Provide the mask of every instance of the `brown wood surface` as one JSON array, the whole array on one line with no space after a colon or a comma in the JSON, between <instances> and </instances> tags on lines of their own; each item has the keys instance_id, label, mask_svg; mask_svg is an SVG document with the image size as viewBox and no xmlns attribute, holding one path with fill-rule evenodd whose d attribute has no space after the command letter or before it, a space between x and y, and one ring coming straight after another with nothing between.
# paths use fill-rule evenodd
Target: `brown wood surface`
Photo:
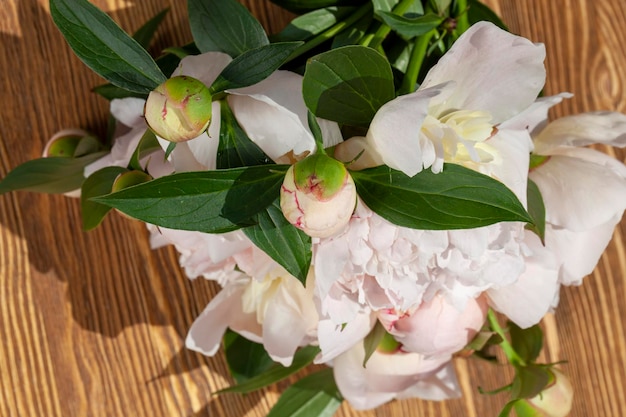
<instances>
[{"instance_id":1,"label":"brown wood surface","mask_svg":"<svg viewBox=\"0 0 626 417\"><path fill-rule=\"evenodd\" d=\"M212 396L212 392L230 384L222 354L210 359L184 349L185 331L218 288L210 282L187 280L177 266L177 255L170 249L151 251L142 224L111 215L97 231L81 232L79 202L59 196L14 193L0 197L0 416L150 416L264 416L287 383L247 396ZM62 128L77 126L103 132L108 103L88 91L102 81L74 57L50 19L46 0L1 0L0 11L0 176L24 161L38 157L48 137ZM626 111L626 2L613 0L494 0L490 2L515 32L547 45L547 95L568 90L576 95L556 109L555 116L600 109ZM626 415L625 253L626 222L622 222L595 272L580 287L564 289L558 313L544 321L547 332L546 361L569 360L565 368L574 381L576 394L572 416L622 417ZM441 403L416 401L393 402L375 411L357 413L344 404L339 416L494 416L507 397L479 395L475 387L495 388L507 382L511 371L472 360L456 363L465 393L463 399ZM154 45L154 51L191 40L183 0L96 0L128 32L165 7L172 7ZM282 27L290 16L264 0L244 2L269 30L276 31ZM615 151L615 155L623 160L625 152Z\"/></svg>"}]
</instances>

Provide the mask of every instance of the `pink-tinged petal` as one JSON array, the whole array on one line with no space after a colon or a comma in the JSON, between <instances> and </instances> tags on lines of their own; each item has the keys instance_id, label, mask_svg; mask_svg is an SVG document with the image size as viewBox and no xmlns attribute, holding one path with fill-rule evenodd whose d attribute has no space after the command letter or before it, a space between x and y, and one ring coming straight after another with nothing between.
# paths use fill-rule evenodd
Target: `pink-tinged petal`
<instances>
[{"instance_id":1,"label":"pink-tinged petal","mask_svg":"<svg viewBox=\"0 0 626 417\"><path fill-rule=\"evenodd\" d=\"M172 76L186 75L197 79L204 83L209 88L222 71L232 60L230 56L221 52L207 52L199 55L189 55L182 59L177 68L173 73Z\"/></svg>"},{"instance_id":2,"label":"pink-tinged petal","mask_svg":"<svg viewBox=\"0 0 626 417\"><path fill-rule=\"evenodd\" d=\"M550 154L553 149L560 146L584 146L599 143L620 147L626 146L626 115L614 112L593 112L563 117L549 123L538 135L535 139L535 152L543 155Z\"/></svg>"},{"instance_id":3,"label":"pink-tinged petal","mask_svg":"<svg viewBox=\"0 0 626 417\"><path fill-rule=\"evenodd\" d=\"M558 150L553 150L553 155L542 165L532 170L529 176L537 185L541 191L546 209L546 221L554 225L574 231L583 231L591 229L605 223L616 216L620 216L626 207L626 168L622 163L607 155L591 149L583 148L563 148Z\"/></svg>"},{"instance_id":4,"label":"pink-tinged petal","mask_svg":"<svg viewBox=\"0 0 626 417\"><path fill-rule=\"evenodd\" d=\"M562 102L563 99L574 97L571 93L564 92L553 96L543 97L539 98L526 109L512 118L502 123L498 127L499 129L526 130L532 133L534 137L548 122L548 112L550 108Z\"/></svg>"},{"instance_id":5,"label":"pink-tinged petal","mask_svg":"<svg viewBox=\"0 0 626 417\"><path fill-rule=\"evenodd\" d=\"M173 173L173 167L168 161L164 159L164 153L160 150L152 152L145 156L140 160L140 165L154 178L158 178L169 175Z\"/></svg>"},{"instance_id":6,"label":"pink-tinged petal","mask_svg":"<svg viewBox=\"0 0 626 417\"><path fill-rule=\"evenodd\" d=\"M559 288L558 277L559 267L556 257L552 252L542 245L538 237L528 231L526 238L526 242L532 251L532 255L526 258L526 268L515 283L499 288L493 288L487 291L491 306L508 317L512 321L522 328L527 328L538 323L549 310L553 301L558 295Z\"/></svg>"},{"instance_id":7,"label":"pink-tinged petal","mask_svg":"<svg viewBox=\"0 0 626 417\"><path fill-rule=\"evenodd\" d=\"M429 72L420 88L427 88L452 80L456 82L455 91L440 104L439 111L454 109L489 111L493 117L492 122L497 124L511 118L524 110L532 104L543 87L546 75L544 64L545 50L543 45L534 44L527 39L513 35L488 22L479 22L466 31L455 43L452 47ZM440 101L434 98L433 102Z\"/></svg>"},{"instance_id":8,"label":"pink-tinged petal","mask_svg":"<svg viewBox=\"0 0 626 417\"><path fill-rule=\"evenodd\" d=\"M451 361L431 375L419 381L397 396L398 399L415 398L419 398L432 401L441 401L449 399L461 397L461 390L456 375L453 363Z\"/></svg>"},{"instance_id":9,"label":"pink-tinged petal","mask_svg":"<svg viewBox=\"0 0 626 417\"><path fill-rule=\"evenodd\" d=\"M204 167L204 170L212 170L216 169L216 161L217 151L219 144L221 121L221 112L219 102L214 102L212 105L212 119L208 131L197 138L185 142L188 146L190 151L198 163Z\"/></svg>"},{"instance_id":10,"label":"pink-tinged petal","mask_svg":"<svg viewBox=\"0 0 626 417\"><path fill-rule=\"evenodd\" d=\"M615 227L622 218L620 213L605 223L587 231L575 232L565 229L557 228L547 225L546 230L546 244L550 249L554 251L562 263L559 279L562 285L580 285L584 277L591 273L596 266L602 254L608 245L613 235Z\"/></svg>"},{"instance_id":11,"label":"pink-tinged petal","mask_svg":"<svg viewBox=\"0 0 626 417\"><path fill-rule=\"evenodd\" d=\"M372 314L368 312L361 311L351 320L344 325L334 323L333 320L327 319L320 320L318 326L318 340L321 351L315 360L316 364L326 363L350 349L365 338L373 326L375 320Z\"/></svg>"},{"instance_id":12,"label":"pink-tinged petal","mask_svg":"<svg viewBox=\"0 0 626 417\"><path fill-rule=\"evenodd\" d=\"M86 165L84 169L83 174L86 178L93 174L95 172L103 168L113 166L117 166L113 157L110 153L105 155L101 158L90 164Z\"/></svg>"},{"instance_id":13,"label":"pink-tinged petal","mask_svg":"<svg viewBox=\"0 0 626 417\"><path fill-rule=\"evenodd\" d=\"M215 296L197 319L193 323L188 333L186 340L186 347L190 349L201 353L208 356L214 355L219 348L224 333L226 329L231 323L234 317L245 318L250 321L255 321L254 314L244 314L242 311L241 298L245 284L237 284L226 287Z\"/></svg>"},{"instance_id":14,"label":"pink-tinged petal","mask_svg":"<svg viewBox=\"0 0 626 417\"><path fill-rule=\"evenodd\" d=\"M131 98L117 99L113 99L110 104L110 111L113 117L125 125L132 128L147 127L145 120L143 116L145 103L144 99L129 97Z\"/></svg>"},{"instance_id":15,"label":"pink-tinged petal","mask_svg":"<svg viewBox=\"0 0 626 417\"><path fill-rule=\"evenodd\" d=\"M424 166L428 167L430 164L425 165L423 145L420 136L422 125L428 113L429 104L432 98L440 94L446 88L451 88L450 84L423 89L413 93L397 97L384 105L378 110L371 123L367 135L367 141L381 158L384 163L390 167L401 171L408 175L413 176L422 170ZM426 150L429 154L431 160L430 150Z\"/></svg>"}]
</instances>

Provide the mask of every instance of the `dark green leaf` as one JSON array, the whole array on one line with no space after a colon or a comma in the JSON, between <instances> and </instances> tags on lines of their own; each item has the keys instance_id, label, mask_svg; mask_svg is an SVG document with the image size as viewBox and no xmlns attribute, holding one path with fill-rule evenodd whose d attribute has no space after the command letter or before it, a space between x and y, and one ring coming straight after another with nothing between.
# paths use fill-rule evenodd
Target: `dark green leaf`
<instances>
[{"instance_id":1,"label":"dark green leaf","mask_svg":"<svg viewBox=\"0 0 626 417\"><path fill-rule=\"evenodd\" d=\"M79 189L85 179L83 174L84 168L87 165L103 156L106 152L100 152L78 158L58 157L41 158L28 161L20 165L8 173L0 182L0 194L17 190L34 192L51 193L64 193Z\"/></svg>"},{"instance_id":2,"label":"dark green leaf","mask_svg":"<svg viewBox=\"0 0 626 417\"><path fill-rule=\"evenodd\" d=\"M402 1L398 0L372 0L374 7L375 13L378 14L381 12L390 12ZM413 1L406 12L416 15L420 15L424 14L424 9L421 1Z\"/></svg>"},{"instance_id":3,"label":"dark green leaf","mask_svg":"<svg viewBox=\"0 0 626 417\"><path fill-rule=\"evenodd\" d=\"M543 346L543 333L539 325L536 325L526 329L522 329L509 320L508 324L509 332L513 348L520 357L527 363L532 363L539 355Z\"/></svg>"},{"instance_id":4,"label":"dark green leaf","mask_svg":"<svg viewBox=\"0 0 626 417\"><path fill-rule=\"evenodd\" d=\"M380 343L383 339L386 333L385 329L381 322L377 320L375 326L365 338L363 341L364 346L365 354L363 362L363 367L365 367L372 354L375 352Z\"/></svg>"},{"instance_id":5,"label":"dark green leaf","mask_svg":"<svg viewBox=\"0 0 626 417\"><path fill-rule=\"evenodd\" d=\"M527 184L527 198L528 212L533 220L533 224L527 226L528 229L533 231L538 235L542 242L544 242L545 236L545 208L541 192L536 184L532 180L528 179Z\"/></svg>"},{"instance_id":6,"label":"dark green leaf","mask_svg":"<svg viewBox=\"0 0 626 417\"><path fill-rule=\"evenodd\" d=\"M201 52L220 51L235 57L248 50L269 44L268 39L262 26L250 13L245 7L235 0L188 0L188 12L192 35L197 46Z\"/></svg>"},{"instance_id":7,"label":"dark green leaf","mask_svg":"<svg viewBox=\"0 0 626 417\"><path fill-rule=\"evenodd\" d=\"M114 181L120 174L127 171L124 167L110 166L101 169L95 172L86 179L83 183L81 191L81 208L83 228L85 231L91 230L98 226L106 215L111 209L111 207L100 204L89 199L110 193Z\"/></svg>"},{"instance_id":8,"label":"dark green leaf","mask_svg":"<svg viewBox=\"0 0 626 417\"><path fill-rule=\"evenodd\" d=\"M511 395L513 399L532 398L539 394L548 384L550 382L551 376L550 372L544 367L534 365L516 367L516 375L513 381Z\"/></svg>"},{"instance_id":9,"label":"dark green leaf","mask_svg":"<svg viewBox=\"0 0 626 417\"><path fill-rule=\"evenodd\" d=\"M221 112L219 145L218 147L216 165L218 169L239 168L237 167L262 165L272 163L271 159L266 155L258 145L251 140L239 125L230 108L226 100L221 100L220 105Z\"/></svg>"},{"instance_id":10,"label":"dark green leaf","mask_svg":"<svg viewBox=\"0 0 626 417\"><path fill-rule=\"evenodd\" d=\"M284 367L277 363L265 372L250 379L243 383L218 391L217 394L228 393L248 393L265 387L280 381L297 372L312 362L315 357L321 350L315 346L307 346L300 349L295 353L292 364L288 367Z\"/></svg>"},{"instance_id":11,"label":"dark green leaf","mask_svg":"<svg viewBox=\"0 0 626 417\"><path fill-rule=\"evenodd\" d=\"M251 341L228 329L224 336L224 348L227 363L231 374L236 382L240 384L266 371L276 363L269 357L269 356L262 345Z\"/></svg>"},{"instance_id":12,"label":"dark green leaf","mask_svg":"<svg viewBox=\"0 0 626 417\"><path fill-rule=\"evenodd\" d=\"M298 48L302 43L300 42L287 42L283 43L276 43L249 50L236 57L221 73L211 86L211 92L214 94L229 89L241 88L255 84L265 79L280 67L284 63L294 50Z\"/></svg>"},{"instance_id":13,"label":"dark green leaf","mask_svg":"<svg viewBox=\"0 0 626 417\"><path fill-rule=\"evenodd\" d=\"M439 26L443 21L443 17L431 13L414 18L409 18L388 12L381 12L380 15L384 22L396 32L403 36L410 38L422 35Z\"/></svg>"},{"instance_id":14,"label":"dark green leaf","mask_svg":"<svg viewBox=\"0 0 626 417\"><path fill-rule=\"evenodd\" d=\"M192 230L209 233L221 233L231 231L251 224L250 219L268 206L277 198L287 166L282 165L265 165L261 166L211 171L177 173L159 178L149 182L128 188L112 194L95 199L96 201L113 207L132 217L139 219L145 222L173 229Z\"/></svg>"},{"instance_id":15,"label":"dark green leaf","mask_svg":"<svg viewBox=\"0 0 626 417\"><path fill-rule=\"evenodd\" d=\"M178 66L182 58L189 55L197 55L201 53L196 46L192 43L180 47L172 48L166 48L163 55L156 59L156 62L159 67L167 77L170 77L174 71Z\"/></svg>"},{"instance_id":16,"label":"dark green leaf","mask_svg":"<svg viewBox=\"0 0 626 417\"><path fill-rule=\"evenodd\" d=\"M88 67L113 84L128 90L141 93L148 93L167 79L149 54L133 39L127 34L107 15L86 0L50 0L50 12L55 23L75 53Z\"/></svg>"},{"instance_id":17,"label":"dark green leaf","mask_svg":"<svg viewBox=\"0 0 626 417\"><path fill-rule=\"evenodd\" d=\"M366 3L371 0L272 0L270 1L286 9L295 13L302 13L322 8L340 6L358 6Z\"/></svg>"},{"instance_id":18,"label":"dark green leaf","mask_svg":"<svg viewBox=\"0 0 626 417\"><path fill-rule=\"evenodd\" d=\"M301 379L289 387L281 396L276 404L270 411L267 417L332 417L341 404L343 400L334 380L332 369L328 368L307 376Z\"/></svg>"},{"instance_id":19,"label":"dark green leaf","mask_svg":"<svg viewBox=\"0 0 626 417\"><path fill-rule=\"evenodd\" d=\"M140 161L143 157L156 150L161 149L161 147L154 133L148 128L140 140L129 162L129 167L134 170L141 170L145 169L141 166Z\"/></svg>"},{"instance_id":20,"label":"dark green leaf","mask_svg":"<svg viewBox=\"0 0 626 417\"><path fill-rule=\"evenodd\" d=\"M506 25L499 17L496 13L492 11L489 7L482 3L478 0L468 0L468 19L470 24L472 25L480 21L488 21L495 24L497 26L506 31L510 31Z\"/></svg>"},{"instance_id":21,"label":"dark green leaf","mask_svg":"<svg viewBox=\"0 0 626 417\"><path fill-rule=\"evenodd\" d=\"M319 34L328 29L340 21L349 14L357 10L357 8L351 7L328 7L330 8L319 9L305 14L294 19L280 32L272 37L273 42L304 41L314 36Z\"/></svg>"},{"instance_id":22,"label":"dark green leaf","mask_svg":"<svg viewBox=\"0 0 626 417\"><path fill-rule=\"evenodd\" d=\"M162 11L149 20L136 31L132 36L145 50L150 46L150 44L158 27L168 13L169 9L168 7Z\"/></svg>"},{"instance_id":23,"label":"dark green leaf","mask_svg":"<svg viewBox=\"0 0 626 417\"><path fill-rule=\"evenodd\" d=\"M302 231L295 227L286 220L280 208L279 200L277 200L254 218L255 225L243 229L243 231L252 242L288 271L292 275L298 279L304 286L311 262L312 252L311 238Z\"/></svg>"},{"instance_id":24,"label":"dark green leaf","mask_svg":"<svg viewBox=\"0 0 626 417\"><path fill-rule=\"evenodd\" d=\"M310 59L307 65L303 81L303 94L306 105L316 116L346 124L364 127L368 127L375 113L381 106L395 97L392 71L388 61L375 50L360 46L346 46L320 54Z\"/></svg>"},{"instance_id":25,"label":"dark green leaf","mask_svg":"<svg viewBox=\"0 0 626 417\"><path fill-rule=\"evenodd\" d=\"M141 98L146 99L149 94L143 93L139 93L127 90L109 83L100 85L93 88L92 91L98 94L108 100L119 99L131 97Z\"/></svg>"},{"instance_id":26,"label":"dark green leaf","mask_svg":"<svg viewBox=\"0 0 626 417\"><path fill-rule=\"evenodd\" d=\"M357 45L364 36L373 20L373 17L371 13L367 13L354 24L334 37L332 41L331 49L339 48L344 46Z\"/></svg>"},{"instance_id":27,"label":"dark green leaf","mask_svg":"<svg viewBox=\"0 0 626 417\"><path fill-rule=\"evenodd\" d=\"M495 179L456 164L445 164L443 171L437 174L428 169L424 170L412 177L384 166L351 173L356 184L358 193L368 207L387 220L397 225L416 229L443 230L472 228L484 226L503 221L514 221L531 222L529 215L511 190Z\"/></svg>"}]
</instances>

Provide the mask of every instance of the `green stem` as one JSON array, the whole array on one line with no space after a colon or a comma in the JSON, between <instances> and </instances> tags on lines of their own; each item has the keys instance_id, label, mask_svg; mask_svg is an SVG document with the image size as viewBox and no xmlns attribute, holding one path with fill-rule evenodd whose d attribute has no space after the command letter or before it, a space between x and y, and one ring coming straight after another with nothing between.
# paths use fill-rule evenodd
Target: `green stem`
<instances>
[{"instance_id":1,"label":"green stem","mask_svg":"<svg viewBox=\"0 0 626 417\"><path fill-rule=\"evenodd\" d=\"M373 37L367 46L375 49L379 47L390 32L392 28L388 25L382 24L375 33ZM392 13L401 16L408 10L415 0L403 0L393 8Z\"/></svg>"},{"instance_id":2,"label":"green stem","mask_svg":"<svg viewBox=\"0 0 626 417\"><path fill-rule=\"evenodd\" d=\"M508 360L512 365L517 366L526 366L525 362L517 353L512 346L508 340L504 331L500 325L494 312L492 309L489 309L488 314L488 320L492 330L498 334L502 338L502 342L499 344Z\"/></svg>"},{"instance_id":3,"label":"green stem","mask_svg":"<svg viewBox=\"0 0 626 417\"><path fill-rule=\"evenodd\" d=\"M469 23L468 14L468 9L467 0L456 0L456 19L457 23L456 28L459 35L465 32L470 27Z\"/></svg>"},{"instance_id":4,"label":"green stem","mask_svg":"<svg viewBox=\"0 0 626 417\"><path fill-rule=\"evenodd\" d=\"M436 29L434 29L417 38L413 47L407 68L400 89L399 94L408 94L413 92L422 66L427 53L428 46L432 37L436 34Z\"/></svg>"},{"instance_id":5,"label":"green stem","mask_svg":"<svg viewBox=\"0 0 626 417\"><path fill-rule=\"evenodd\" d=\"M294 51L287 60L286 62L289 62L328 40L334 37L354 24L369 12L372 10L372 2L367 2L352 14L345 20L335 24L335 25L305 43Z\"/></svg>"}]
</instances>

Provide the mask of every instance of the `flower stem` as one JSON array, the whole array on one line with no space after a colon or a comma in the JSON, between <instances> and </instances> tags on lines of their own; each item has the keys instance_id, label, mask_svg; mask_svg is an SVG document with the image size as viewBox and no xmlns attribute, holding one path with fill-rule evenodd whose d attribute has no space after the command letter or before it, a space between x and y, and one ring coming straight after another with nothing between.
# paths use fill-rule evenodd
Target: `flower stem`
<instances>
[{"instance_id":1,"label":"flower stem","mask_svg":"<svg viewBox=\"0 0 626 417\"><path fill-rule=\"evenodd\" d=\"M469 23L468 14L468 9L467 0L456 0L456 16L455 16L457 23L456 27L459 35L466 31L470 27Z\"/></svg>"},{"instance_id":2,"label":"flower stem","mask_svg":"<svg viewBox=\"0 0 626 417\"><path fill-rule=\"evenodd\" d=\"M347 19L337 23L325 31L319 34L312 39L308 41L294 51L287 60L286 62L289 62L337 35L354 24L365 15L372 10L372 2L367 2L347 18Z\"/></svg>"},{"instance_id":3,"label":"flower stem","mask_svg":"<svg viewBox=\"0 0 626 417\"><path fill-rule=\"evenodd\" d=\"M375 49L379 47L390 32L392 28L386 24L382 24L377 30L374 34L373 37L367 46ZM405 13L414 2L416 0L403 0L393 8L392 13L401 16Z\"/></svg>"},{"instance_id":4,"label":"flower stem","mask_svg":"<svg viewBox=\"0 0 626 417\"><path fill-rule=\"evenodd\" d=\"M502 338L502 342L499 344L508 360L512 365L517 366L526 366L525 361L519 356L510 343L507 338L505 332L500 325L494 312L492 309L489 309L488 314L488 319L491 329L496 333Z\"/></svg>"},{"instance_id":5,"label":"flower stem","mask_svg":"<svg viewBox=\"0 0 626 417\"><path fill-rule=\"evenodd\" d=\"M424 61L431 38L436 34L436 29L434 29L417 38L413 47L407 68L400 89L399 94L406 94L411 93L414 91L418 76Z\"/></svg>"}]
</instances>

